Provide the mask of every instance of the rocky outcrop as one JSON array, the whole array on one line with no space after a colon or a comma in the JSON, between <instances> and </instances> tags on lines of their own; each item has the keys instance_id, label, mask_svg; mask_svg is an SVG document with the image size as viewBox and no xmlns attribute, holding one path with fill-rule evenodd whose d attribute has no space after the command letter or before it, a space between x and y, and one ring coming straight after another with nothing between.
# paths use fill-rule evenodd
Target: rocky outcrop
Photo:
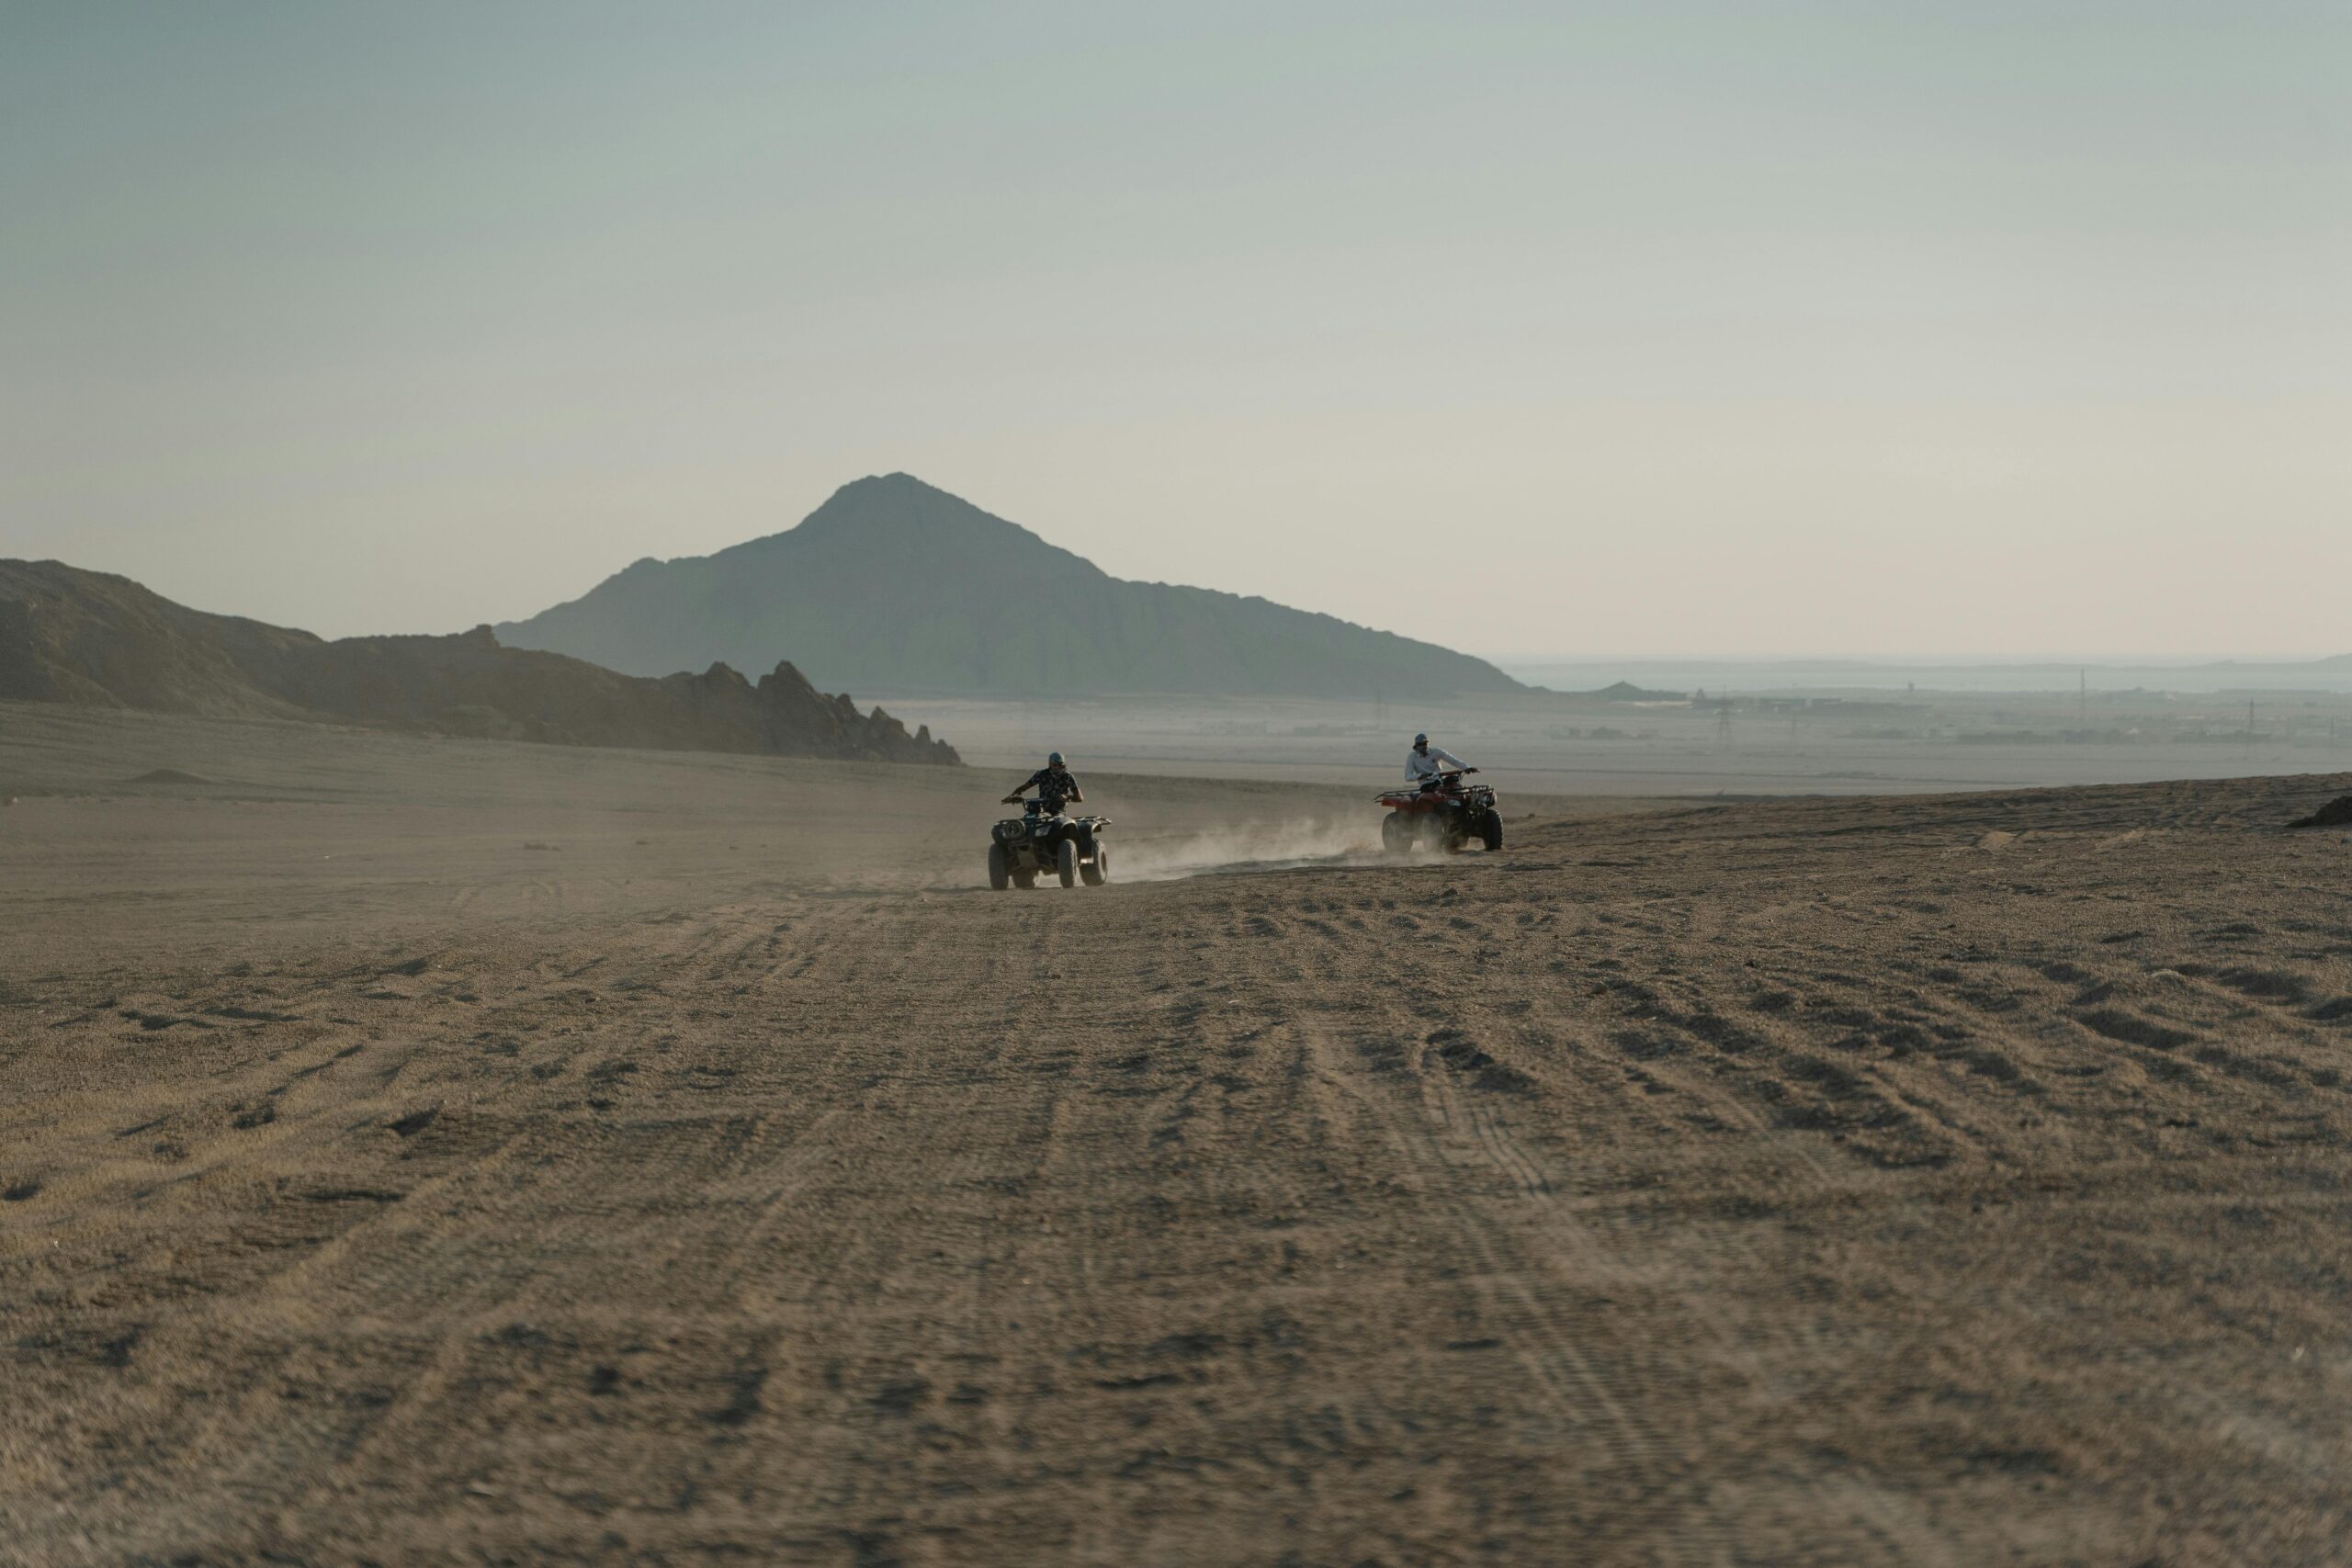
<instances>
[{"instance_id":1,"label":"rocky outcrop","mask_svg":"<svg viewBox=\"0 0 2352 1568\"><path fill-rule=\"evenodd\" d=\"M754 683L726 665L653 679L623 674L560 654L503 647L487 626L458 636L378 637L326 641L309 633L187 609L126 579L49 562L0 561L0 697L211 716L333 720L413 731L576 745L707 750L954 764L954 749L876 709L862 713L848 695L821 694L787 661Z\"/></svg>"}]
</instances>

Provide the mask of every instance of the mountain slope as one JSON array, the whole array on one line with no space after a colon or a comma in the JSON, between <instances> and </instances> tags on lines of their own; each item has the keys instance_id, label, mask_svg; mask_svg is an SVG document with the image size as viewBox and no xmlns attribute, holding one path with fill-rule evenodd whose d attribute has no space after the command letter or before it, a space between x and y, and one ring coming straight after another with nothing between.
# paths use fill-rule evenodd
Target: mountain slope
<instances>
[{"instance_id":1,"label":"mountain slope","mask_svg":"<svg viewBox=\"0 0 2352 1568\"><path fill-rule=\"evenodd\" d=\"M846 696L826 696L786 662L755 683L724 665L649 681L558 654L502 647L487 627L458 636L358 637L328 642L309 633L186 609L124 578L50 562L0 561L0 698L221 716L334 719L409 730L560 743L955 763L955 751L922 730L914 736L878 708L862 715Z\"/></svg>"},{"instance_id":2,"label":"mountain slope","mask_svg":"<svg viewBox=\"0 0 2352 1568\"><path fill-rule=\"evenodd\" d=\"M1018 694L1031 691L1426 698L1521 689L1491 664L1442 648L1257 599L1191 587L1121 581L1024 529L902 473L847 484L796 528L704 557L639 561L579 599L496 630L509 645L560 651L647 675L721 660L754 664L786 648L822 682L909 693Z\"/></svg>"}]
</instances>

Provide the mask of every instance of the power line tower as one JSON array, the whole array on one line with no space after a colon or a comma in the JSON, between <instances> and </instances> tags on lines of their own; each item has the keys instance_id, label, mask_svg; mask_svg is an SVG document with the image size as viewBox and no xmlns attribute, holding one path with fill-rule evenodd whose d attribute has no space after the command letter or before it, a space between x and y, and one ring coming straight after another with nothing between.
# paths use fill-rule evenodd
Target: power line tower
<instances>
[{"instance_id":1,"label":"power line tower","mask_svg":"<svg viewBox=\"0 0 2352 1568\"><path fill-rule=\"evenodd\" d=\"M1716 733L1717 744L1727 747L1732 744L1732 696L1726 690L1718 702L1718 722Z\"/></svg>"}]
</instances>

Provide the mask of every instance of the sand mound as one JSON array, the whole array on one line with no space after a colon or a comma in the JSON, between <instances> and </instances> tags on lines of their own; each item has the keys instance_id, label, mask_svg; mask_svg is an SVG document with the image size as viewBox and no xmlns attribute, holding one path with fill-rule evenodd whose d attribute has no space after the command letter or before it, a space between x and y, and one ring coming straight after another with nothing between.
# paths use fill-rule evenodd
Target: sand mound
<instances>
[{"instance_id":1,"label":"sand mound","mask_svg":"<svg viewBox=\"0 0 2352 1568\"><path fill-rule=\"evenodd\" d=\"M209 785L216 782L177 769L159 767L125 782L135 784Z\"/></svg>"},{"instance_id":2,"label":"sand mound","mask_svg":"<svg viewBox=\"0 0 2352 1568\"><path fill-rule=\"evenodd\" d=\"M2308 816L2290 824L2290 828L2298 829L2352 826L2352 795L2335 798Z\"/></svg>"}]
</instances>

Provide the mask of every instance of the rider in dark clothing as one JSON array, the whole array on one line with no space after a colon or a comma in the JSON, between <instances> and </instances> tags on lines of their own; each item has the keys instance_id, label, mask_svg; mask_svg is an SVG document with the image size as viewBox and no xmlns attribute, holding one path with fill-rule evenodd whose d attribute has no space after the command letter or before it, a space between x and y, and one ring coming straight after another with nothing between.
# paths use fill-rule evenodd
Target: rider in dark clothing
<instances>
[{"instance_id":1,"label":"rider in dark clothing","mask_svg":"<svg viewBox=\"0 0 2352 1568\"><path fill-rule=\"evenodd\" d=\"M1062 754L1057 751L1051 753L1046 766L1035 773L1004 799L1004 804L1021 804L1023 792L1034 788L1037 790L1040 803L1048 815L1057 815L1066 803L1083 803L1085 798L1074 776L1066 770Z\"/></svg>"}]
</instances>

